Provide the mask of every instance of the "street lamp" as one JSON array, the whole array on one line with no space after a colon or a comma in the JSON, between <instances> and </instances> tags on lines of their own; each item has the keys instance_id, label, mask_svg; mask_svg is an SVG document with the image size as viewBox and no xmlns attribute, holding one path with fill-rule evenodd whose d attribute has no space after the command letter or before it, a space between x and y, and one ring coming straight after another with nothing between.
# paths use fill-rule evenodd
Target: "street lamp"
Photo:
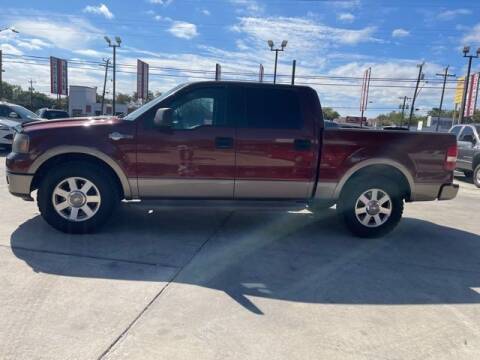
<instances>
[{"instance_id":1,"label":"street lamp","mask_svg":"<svg viewBox=\"0 0 480 360\"><path fill-rule=\"evenodd\" d=\"M288 42L287 40L283 40L280 48L274 48L274 43L272 40L268 40L268 46L269 46L271 51L275 51L275 57L274 76L274 85L276 82L277 65L278 59L278 52L280 51L284 51L285 47L286 47Z\"/></svg>"},{"instance_id":2,"label":"street lamp","mask_svg":"<svg viewBox=\"0 0 480 360\"><path fill-rule=\"evenodd\" d=\"M472 61L473 58L478 58L480 55L480 48L478 48L475 55L469 55L470 51L470 46L464 46L463 51L463 57L469 58L468 59L468 64L467 75L464 81L464 88L461 108L460 111L459 123L462 124L464 119L464 114L465 110L467 93L469 84L469 80L470 76Z\"/></svg>"},{"instance_id":3,"label":"street lamp","mask_svg":"<svg viewBox=\"0 0 480 360\"><path fill-rule=\"evenodd\" d=\"M112 108L112 112L114 116L116 112L116 98L115 100L116 94L116 48L120 46L121 42L121 38L117 36L115 38L115 43L113 43L109 37L105 36L104 38L108 44L108 46L113 48L113 86L112 93L113 91Z\"/></svg>"}]
</instances>

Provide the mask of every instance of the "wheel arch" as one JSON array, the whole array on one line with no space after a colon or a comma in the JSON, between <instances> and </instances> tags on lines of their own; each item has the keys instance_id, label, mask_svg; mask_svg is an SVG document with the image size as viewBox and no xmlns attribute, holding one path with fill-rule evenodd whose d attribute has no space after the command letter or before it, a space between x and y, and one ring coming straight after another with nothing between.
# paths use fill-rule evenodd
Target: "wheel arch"
<instances>
[{"instance_id":1,"label":"wheel arch","mask_svg":"<svg viewBox=\"0 0 480 360\"><path fill-rule=\"evenodd\" d=\"M31 190L37 188L41 180L48 170L54 166L67 161L89 161L101 166L112 175L112 177L117 183L121 192L122 198L130 199L133 196L128 179L118 164L109 156L99 151L93 149L80 147L63 147L53 149L40 156L32 165L28 172L35 175L32 181Z\"/></svg>"},{"instance_id":2,"label":"wheel arch","mask_svg":"<svg viewBox=\"0 0 480 360\"><path fill-rule=\"evenodd\" d=\"M341 179L335 190L334 196L338 199L349 182L361 176L380 176L389 178L400 184L401 192L405 199L409 201L413 200L414 190L414 181L412 176L405 166L395 161L388 159L373 159L371 160L367 160L357 164L348 170Z\"/></svg>"}]
</instances>

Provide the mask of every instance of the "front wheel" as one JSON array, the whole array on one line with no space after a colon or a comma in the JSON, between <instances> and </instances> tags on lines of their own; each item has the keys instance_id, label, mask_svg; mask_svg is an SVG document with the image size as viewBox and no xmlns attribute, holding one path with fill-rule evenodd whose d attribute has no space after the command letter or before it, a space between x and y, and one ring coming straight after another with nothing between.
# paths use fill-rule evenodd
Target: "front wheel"
<instances>
[{"instance_id":1,"label":"front wheel","mask_svg":"<svg viewBox=\"0 0 480 360\"><path fill-rule=\"evenodd\" d=\"M473 177L473 181L476 187L480 188L480 164L478 164L475 169L474 172Z\"/></svg>"},{"instance_id":2,"label":"front wheel","mask_svg":"<svg viewBox=\"0 0 480 360\"><path fill-rule=\"evenodd\" d=\"M48 224L61 231L68 233L87 233L95 231L106 222L117 204L119 198L115 183L101 167L85 162L69 162L51 170L41 183L38 192L38 206L41 214Z\"/></svg>"},{"instance_id":3,"label":"front wheel","mask_svg":"<svg viewBox=\"0 0 480 360\"><path fill-rule=\"evenodd\" d=\"M396 184L389 179L383 179L373 180L370 178L359 178L347 185L341 197L339 204L337 208L347 227L354 235L361 237L369 238L382 236L393 230L399 222L402 216L403 210L403 198Z\"/></svg>"}]
</instances>

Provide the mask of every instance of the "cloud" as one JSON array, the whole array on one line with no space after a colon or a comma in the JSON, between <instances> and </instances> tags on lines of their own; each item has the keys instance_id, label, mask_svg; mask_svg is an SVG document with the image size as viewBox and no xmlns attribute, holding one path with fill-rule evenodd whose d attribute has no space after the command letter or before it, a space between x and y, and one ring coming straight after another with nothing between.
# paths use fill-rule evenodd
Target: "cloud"
<instances>
[{"instance_id":1,"label":"cloud","mask_svg":"<svg viewBox=\"0 0 480 360\"><path fill-rule=\"evenodd\" d=\"M148 0L149 3L153 4L157 4L161 5L166 6L170 5L173 1L174 0Z\"/></svg>"},{"instance_id":2,"label":"cloud","mask_svg":"<svg viewBox=\"0 0 480 360\"><path fill-rule=\"evenodd\" d=\"M337 19L344 22L353 22L355 20L355 16L353 14L349 13L339 13L341 14L337 14Z\"/></svg>"},{"instance_id":3,"label":"cloud","mask_svg":"<svg viewBox=\"0 0 480 360\"><path fill-rule=\"evenodd\" d=\"M21 47L28 50L39 50L46 47L53 47L53 44L52 44L48 42L48 43L40 39L34 38L33 39L27 40L20 40L16 41L17 46Z\"/></svg>"},{"instance_id":4,"label":"cloud","mask_svg":"<svg viewBox=\"0 0 480 360\"><path fill-rule=\"evenodd\" d=\"M337 8L347 9L351 9L360 7L361 5L361 1L359 0L334 0L330 2L327 3L330 5Z\"/></svg>"},{"instance_id":5,"label":"cloud","mask_svg":"<svg viewBox=\"0 0 480 360\"><path fill-rule=\"evenodd\" d=\"M90 57L100 58L101 57L109 57L110 55L109 53L103 52L98 51L93 49L81 49L77 50L72 51L76 54L82 55Z\"/></svg>"},{"instance_id":6,"label":"cloud","mask_svg":"<svg viewBox=\"0 0 480 360\"><path fill-rule=\"evenodd\" d=\"M392 32L392 37L396 38L400 38L409 36L410 34L411 33L407 30L400 28L396 29L395 28Z\"/></svg>"},{"instance_id":7,"label":"cloud","mask_svg":"<svg viewBox=\"0 0 480 360\"><path fill-rule=\"evenodd\" d=\"M89 5L84 8L83 12L88 13L96 14L98 15L102 15L106 18L109 19L113 19L114 15L113 14L105 4L101 3L101 4L97 6Z\"/></svg>"},{"instance_id":8,"label":"cloud","mask_svg":"<svg viewBox=\"0 0 480 360\"><path fill-rule=\"evenodd\" d=\"M0 48L4 53L14 55L22 55L23 53L23 52L12 45L10 44L0 44Z\"/></svg>"},{"instance_id":9,"label":"cloud","mask_svg":"<svg viewBox=\"0 0 480 360\"><path fill-rule=\"evenodd\" d=\"M211 15L210 11L206 9L203 9L201 10L202 14L203 14L207 16L210 16Z\"/></svg>"},{"instance_id":10,"label":"cloud","mask_svg":"<svg viewBox=\"0 0 480 360\"><path fill-rule=\"evenodd\" d=\"M480 23L476 25L464 35L462 39L462 43L465 45L472 44L480 45Z\"/></svg>"},{"instance_id":11,"label":"cloud","mask_svg":"<svg viewBox=\"0 0 480 360\"><path fill-rule=\"evenodd\" d=\"M13 24L20 32L22 36L28 35L52 44L56 47L71 50L86 48L91 41L103 37L104 32L95 27L85 20L78 17L68 17L64 20L57 20L53 15L48 18L44 16L40 17L28 17L16 21ZM61 19L65 17L59 17Z\"/></svg>"},{"instance_id":12,"label":"cloud","mask_svg":"<svg viewBox=\"0 0 480 360\"><path fill-rule=\"evenodd\" d=\"M262 14L264 10L264 6L259 4L257 1L253 0L230 0L231 3L237 8L237 12L245 14L256 15Z\"/></svg>"},{"instance_id":13,"label":"cloud","mask_svg":"<svg viewBox=\"0 0 480 360\"><path fill-rule=\"evenodd\" d=\"M451 20L459 16L472 14L472 11L468 9L462 8L458 9L446 10L437 15L437 18L441 20Z\"/></svg>"},{"instance_id":14,"label":"cloud","mask_svg":"<svg viewBox=\"0 0 480 360\"><path fill-rule=\"evenodd\" d=\"M174 21L172 25L168 30L171 34L179 38L187 39L191 39L197 36L198 36L197 28L195 24L190 23L182 21Z\"/></svg>"}]
</instances>

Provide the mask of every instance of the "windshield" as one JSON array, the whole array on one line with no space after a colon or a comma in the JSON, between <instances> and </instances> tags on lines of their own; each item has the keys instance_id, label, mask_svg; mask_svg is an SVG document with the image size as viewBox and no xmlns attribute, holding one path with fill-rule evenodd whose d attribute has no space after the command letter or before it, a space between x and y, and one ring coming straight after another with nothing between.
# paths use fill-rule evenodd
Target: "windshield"
<instances>
[{"instance_id":1,"label":"windshield","mask_svg":"<svg viewBox=\"0 0 480 360\"><path fill-rule=\"evenodd\" d=\"M187 85L185 82L184 84L180 84L164 93L160 96L144 105L139 108L131 113L124 117L123 120L127 120L130 121L134 120L139 116L150 109L169 96L183 87Z\"/></svg>"},{"instance_id":2,"label":"windshield","mask_svg":"<svg viewBox=\"0 0 480 360\"><path fill-rule=\"evenodd\" d=\"M48 119L53 119L68 118L69 116L67 112L63 111L55 111L49 110L51 111L47 111L44 113L44 117Z\"/></svg>"},{"instance_id":3,"label":"windshield","mask_svg":"<svg viewBox=\"0 0 480 360\"><path fill-rule=\"evenodd\" d=\"M40 119L38 115L23 107L18 105L11 105L12 110L16 112L21 118L21 119L16 120L22 122L23 122L35 120L39 120Z\"/></svg>"}]
</instances>

